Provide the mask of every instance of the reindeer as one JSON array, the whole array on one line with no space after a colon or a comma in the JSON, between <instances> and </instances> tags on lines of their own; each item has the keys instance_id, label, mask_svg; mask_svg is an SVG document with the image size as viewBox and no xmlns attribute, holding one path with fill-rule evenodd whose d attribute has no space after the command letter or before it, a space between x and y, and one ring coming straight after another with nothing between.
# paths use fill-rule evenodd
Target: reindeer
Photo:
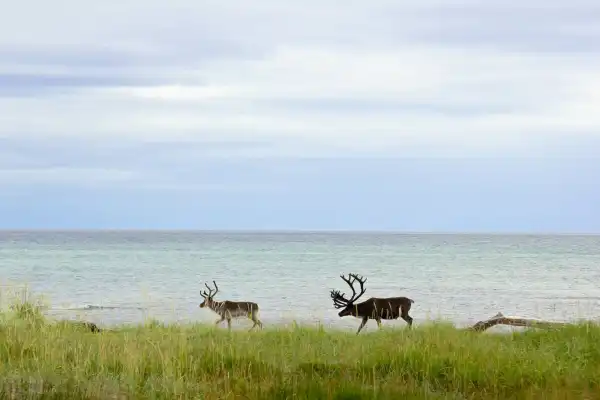
<instances>
[{"instance_id":1,"label":"reindeer","mask_svg":"<svg viewBox=\"0 0 600 400\"><path fill-rule=\"evenodd\" d=\"M247 317L252 320L254 324L250 329L251 330L258 325L262 330L262 323L258 318L259 307L257 303L251 302L219 301L215 301L214 297L218 292L218 287L215 281L213 281L215 288L214 292L205 282L208 292L202 290L200 293L204 300L198 307L203 308L208 307L214 312L218 314L221 318L215 322L215 326L219 324L223 321L227 319L228 329L231 330L231 318Z\"/></svg>"},{"instance_id":2,"label":"reindeer","mask_svg":"<svg viewBox=\"0 0 600 400\"><path fill-rule=\"evenodd\" d=\"M351 287L353 293L351 299L346 299L345 295L336 290L331 290L330 294L334 303L334 307L338 309L343 308L338 315L339 317L352 316L363 319L356 334L358 335L369 319L375 319L381 330L381 319L390 320L400 317L407 322L410 329L413 319L408 313L414 300L404 297L376 298L372 297L365 301L358 304L353 304L367 291L364 287L366 279L350 273L347 279L342 275L339 276ZM357 295L353 284L358 281L360 285L360 293Z\"/></svg>"}]
</instances>

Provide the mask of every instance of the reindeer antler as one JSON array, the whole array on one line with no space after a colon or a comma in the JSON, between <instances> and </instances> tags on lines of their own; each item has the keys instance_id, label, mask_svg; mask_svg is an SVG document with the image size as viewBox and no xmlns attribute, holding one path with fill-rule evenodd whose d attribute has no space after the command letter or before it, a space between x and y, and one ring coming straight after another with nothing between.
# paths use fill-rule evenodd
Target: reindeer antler
<instances>
[{"instance_id":1,"label":"reindeer antler","mask_svg":"<svg viewBox=\"0 0 600 400\"><path fill-rule=\"evenodd\" d=\"M349 303L353 303L357 300L364 294L366 290L364 287L366 280L367 279L350 272L347 279L342 275L339 276L351 287L353 293ZM357 295L354 286L354 282L358 281L360 285L361 292Z\"/></svg>"},{"instance_id":2,"label":"reindeer antler","mask_svg":"<svg viewBox=\"0 0 600 400\"><path fill-rule=\"evenodd\" d=\"M206 288L208 289L208 293L205 291L201 291L200 293L202 297L207 298L213 298L218 292L218 287L215 281L213 279L213 283L215 287L214 293L213 290L205 283Z\"/></svg>"},{"instance_id":3,"label":"reindeer antler","mask_svg":"<svg viewBox=\"0 0 600 400\"><path fill-rule=\"evenodd\" d=\"M333 290L330 293L332 299L333 299L335 308L341 308L354 303L356 301L367 291L364 286L366 279L356 274L350 273L346 279L343 274L339 276L350 286L353 293L351 299L346 299L345 293L341 294L339 291ZM358 281L360 285L361 292L357 295L354 286L354 282Z\"/></svg>"},{"instance_id":4,"label":"reindeer antler","mask_svg":"<svg viewBox=\"0 0 600 400\"><path fill-rule=\"evenodd\" d=\"M340 294L340 292L336 290L331 290L330 295L334 303L334 307L338 309L344 307L348 304L348 300L344 297L346 295L344 294Z\"/></svg>"}]
</instances>

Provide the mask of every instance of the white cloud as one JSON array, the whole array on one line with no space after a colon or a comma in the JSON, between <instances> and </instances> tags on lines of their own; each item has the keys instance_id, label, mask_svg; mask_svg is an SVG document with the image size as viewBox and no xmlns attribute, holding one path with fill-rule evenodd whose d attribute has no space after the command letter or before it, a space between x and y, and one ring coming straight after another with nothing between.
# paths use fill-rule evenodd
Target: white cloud
<instances>
[{"instance_id":1,"label":"white cloud","mask_svg":"<svg viewBox=\"0 0 600 400\"><path fill-rule=\"evenodd\" d=\"M47 185L54 187L63 185L91 189L114 189L118 188L120 193L130 190L138 192L141 190L146 191L175 193L186 192L228 192L232 193L269 192L285 191L288 185L282 182L272 183L249 182L219 183L202 181L178 180L177 177L155 171L136 171L129 169L53 167L43 168L0 169L0 188L8 190L10 194L20 194L27 193L26 189L38 190L40 186Z\"/></svg>"},{"instance_id":2,"label":"white cloud","mask_svg":"<svg viewBox=\"0 0 600 400\"><path fill-rule=\"evenodd\" d=\"M136 173L129 171L99 168L61 168L55 167L53 168L36 168L6 169L0 170L0 185L35 185L51 183L55 184L60 183L67 184L76 182L78 183L83 182L93 186L95 185L110 184L117 182L129 182L139 177Z\"/></svg>"},{"instance_id":3,"label":"white cloud","mask_svg":"<svg viewBox=\"0 0 600 400\"><path fill-rule=\"evenodd\" d=\"M561 47L549 52L547 43L537 42L536 30L545 32L547 20L556 22L553 40L559 44L582 36L600 38L586 18L599 9L590 1L507 3L503 6L471 1L454 2L454 8L434 1L393 1L330 3L286 3L267 1L261 4L181 1L169 2L127 0L116 4L63 1L51 5L27 3L13 3L0 19L0 52L22 48L25 56L0 59L0 73L60 78L66 81L47 92L25 96L0 92L0 137L81 138L95 142L116 141L270 141L272 145L256 150L229 150L221 156L244 156L332 154L455 155L522 154L551 145L559 152L559 143L600 135L600 91L600 59L597 52L567 52ZM503 39L524 27L499 23L509 16L511 11L516 19L542 15L545 19L529 19L531 37L521 37L529 48L522 50L523 43ZM114 78L114 84L67 84L74 77ZM26 21L30 29L21 29Z\"/></svg>"}]
</instances>

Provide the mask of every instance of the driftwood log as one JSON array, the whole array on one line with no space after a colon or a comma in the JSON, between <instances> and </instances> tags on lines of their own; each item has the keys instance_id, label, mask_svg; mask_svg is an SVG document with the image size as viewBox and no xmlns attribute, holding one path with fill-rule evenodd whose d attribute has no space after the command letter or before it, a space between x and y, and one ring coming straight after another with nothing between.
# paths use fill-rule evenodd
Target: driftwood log
<instances>
[{"instance_id":1,"label":"driftwood log","mask_svg":"<svg viewBox=\"0 0 600 400\"><path fill-rule=\"evenodd\" d=\"M553 322L541 320L510 316L505 316L501 313L499 313L487 320L481 321L478 322L468 329L473 331L480 332L484 331L496 325L504 325L524 327L529 327L547 329L556 329L568 325L568 323L560 322Z\"/></svg>"}]
</instances>

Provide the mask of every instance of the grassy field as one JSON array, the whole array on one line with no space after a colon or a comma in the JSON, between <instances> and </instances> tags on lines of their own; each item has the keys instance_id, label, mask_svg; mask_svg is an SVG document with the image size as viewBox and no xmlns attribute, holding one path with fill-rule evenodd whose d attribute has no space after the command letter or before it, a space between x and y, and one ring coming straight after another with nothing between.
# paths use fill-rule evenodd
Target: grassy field
<instances>
[{"instance_id":1,"label":"grassy field","mask_svg":"<svg viewBox=\"0 0 600 400\"><path fill-rule=\"evenodd\" d=\"M447 325L435 324L410 330L388 328L378 332L373 325L358 337L352 333L307 329L278 330L267 328L259 332L234 331L198 325L184 326L163 326L157 323L93 333L71 324L46 321L34 307L21 306L8 313L1 314L0 341L0 398L95 399L123 398L166 399L189 398L208 399L444 399L483 398L516 399L575 399L600 398L600 326L580 325L554 331L507 334L480 334L461 331Z\"/></svg>"}]
</instances>

